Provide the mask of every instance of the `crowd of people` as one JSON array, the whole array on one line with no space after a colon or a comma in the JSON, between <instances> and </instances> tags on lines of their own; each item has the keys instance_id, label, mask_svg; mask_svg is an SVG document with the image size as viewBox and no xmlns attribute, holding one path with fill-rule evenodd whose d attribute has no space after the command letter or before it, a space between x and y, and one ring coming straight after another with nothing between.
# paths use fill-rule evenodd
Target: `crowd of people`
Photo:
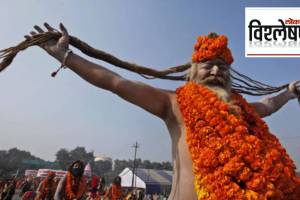
<instances>
[{"instance_id":1,"label":"crowd of people","mask_svg":"<svg viewBox=\"0 0 300 200\"><path fill-rule=\"evenodd\" d=\"M133 190L130 188L124 188L120 185L122 180L120 176L115 177L110 185L107 184L104 177L96 176L89 178L84 177L84 163L78 160L72 163L69 167L66 174L63 178L58 178L54 171L49 171L47 177L43 178L35 178L31 176L20 178L13 178L13 179L0 182L0 200L12 200L15 194L19 196L19 199L26 200L79 200L83 199L90 200L163 200L167 199L166 195L152 194L154 195L145 195L143 190ZM16 192L16 190L20 190L18 194Z\"/></svg>"}]
</instances>

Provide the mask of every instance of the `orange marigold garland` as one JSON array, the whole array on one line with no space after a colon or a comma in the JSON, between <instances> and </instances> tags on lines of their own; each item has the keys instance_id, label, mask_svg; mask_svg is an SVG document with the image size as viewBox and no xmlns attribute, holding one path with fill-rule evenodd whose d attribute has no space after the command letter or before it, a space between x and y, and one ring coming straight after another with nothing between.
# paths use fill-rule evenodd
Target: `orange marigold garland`
<instances>
[{"instance_id":1,"label":"orange marigold garland","mask_svg":"<svg viewBox=\"0 0 300 200\"><path fill-rule=\"evenodd\" d=\"M77 191L73 191L72 187L72 183L74 178L72 174L69 172L67 172L66 177L66 185L65 194L67 199L80 199L83 195L85 191L85 182L84 177L80 177L82 178L80 179Z\"/></svg>"},{"instance_id":2,"label":"orange marigold garland","mask_svg":"<svg viewBox=\"0 0 300 200\"><path fill-rule=\"evenodd\" d=\"M189 150L193 163L193 169L195 177L195 187L199 200L204 199L212 200L233 199L299 199L300 191L300 180L295 174L295 165L279 142L277 138L269 132L268 126L266 124L246 101L242 96L237 93L232 93L233 103L241 109L233 114L230 110L228 105L221 100L211 91L205 87L189 81L186 85L177 89L177 98L186 126L187 142Z\"/></svg>"},{"instance_id":3,"label":"orange marigold garland","mask_svg":"<svg viewBox=\"0 0 300 200\"><path fill-rule=\"evenodd\" d=\"M233 58L230 50L227 46L227 44L228 40L226 36L222 35L219 36L215 33L211 33L207 36L199 36L195 45L194 46L194 51L192 55L192 61L195 62L201 62L218 58L222 58L228 65L232 64L233 60Z\"/></svg>"}]
</instances>

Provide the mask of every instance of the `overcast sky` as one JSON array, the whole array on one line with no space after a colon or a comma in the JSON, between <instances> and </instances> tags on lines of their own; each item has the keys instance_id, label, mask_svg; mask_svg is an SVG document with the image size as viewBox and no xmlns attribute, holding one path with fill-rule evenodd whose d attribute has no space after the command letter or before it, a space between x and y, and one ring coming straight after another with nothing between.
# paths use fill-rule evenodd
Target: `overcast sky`
<instances>
[{"instance_id":1,"label":"overcast sky","mask_svg":"<svg viewBox=\"0 0 300 200\"><path fill-rule=\"evenodd\" d=\"M44 21L56 27L62 21L68 29L70 34L75 36L97 48L111 53L122 59L158 69L185 63L190 60L192 49L198 35L213 32L227 35L229 39L229 44L235 59L233 65L235 69L257 80L274 85L280 85L300 79L300 58L244 58L244 11L246 6L281 6L300 7L300 3L292 3L298 1L267 1L270 3L259 3L262 1L237 1L163 0L126 0L88 0L84 1L64 0L41 1L37 0L1 1L0 14L1 21L0 42L0 50L15 45L23 40L23 36L32 30L33 24L42 25ZM54 160L56 152L61 148L73 149L77 146L84 146L89 151L93 150L96 155L105 155L113 158L126 159L133 157L133 145L136 140L140 143L138 157L155 161L162 161L171 160L171 149L170 140L166 127L162 121L139 108L120 99L109 92L97 88L88 84L68 69L64 70L53 79L50 75L60 64L38 47L32 47L18 55L10 67L0 74L0 130L1 134L0 143L0 149L8 149L14 147L29 151L33 154L47 160ZM290 102L275 114L265 119L271 130L280 140L300 168L300 108L296 100ZM139 80L157 87L173 90L184 83L159 80L145 80L137 75L94 60L115 71L128 79ZM259 98L247 97L248 101L255 101Z\"/></svg>"}]
</instances>

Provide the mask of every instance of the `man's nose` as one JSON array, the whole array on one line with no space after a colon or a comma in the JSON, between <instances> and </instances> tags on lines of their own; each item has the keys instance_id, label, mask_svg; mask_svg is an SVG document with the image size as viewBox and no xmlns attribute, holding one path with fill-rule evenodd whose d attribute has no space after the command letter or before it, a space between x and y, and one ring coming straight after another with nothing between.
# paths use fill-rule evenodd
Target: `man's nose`
<instances>
[{"instance_id":1,"label":"man's nose","mask_svg":"<svg viewBox=\"0 0 300 200\"><path fill-rule=\"evenodd\" d=\"M211 69L210 73L211 75L215 75L215 76L219 74L219 67L216 65L214 65Z\"/></svg>"}]
</instances>

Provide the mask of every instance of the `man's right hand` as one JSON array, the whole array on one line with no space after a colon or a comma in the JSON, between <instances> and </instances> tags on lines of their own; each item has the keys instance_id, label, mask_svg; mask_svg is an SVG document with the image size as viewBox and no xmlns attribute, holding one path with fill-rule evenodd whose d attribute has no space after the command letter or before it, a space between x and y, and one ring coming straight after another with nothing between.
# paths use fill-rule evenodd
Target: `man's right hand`
<instances>
[{"instance_id":1,"label":"man's right hand","mask_svg":"<svg viewBox=\"0 0 300 200\"><path fill-rule=\"evenodd\" d=\"M65 54L69 48L69 35L67 31L67 30L61 22L59 26L61 31L62 36L57 40L53 39L41 44L40 47L44 49L47 53L54 57L61 62L62 62L63 58ZM32 31L29 33L32 35L25 35L24 37L29 40L35 35L37 34L41 34L45 32L43 29L36 25L35 24L34 29L38 32ZM44 25L48 32L59 32L48 24L49 23L44 23Z\"/></svg>"},{"instance_id":2,"label":"man's right hand","mask_svg":"<svg viewBox=\"0 0 300 200\"><path fill-rule=\"evenodd\" d=\"M300 80L296 81L294 81L290 83L288 87L288 91L292 94L292 98L299 98L300 96Z\"/></svg>"}]
</instances>

